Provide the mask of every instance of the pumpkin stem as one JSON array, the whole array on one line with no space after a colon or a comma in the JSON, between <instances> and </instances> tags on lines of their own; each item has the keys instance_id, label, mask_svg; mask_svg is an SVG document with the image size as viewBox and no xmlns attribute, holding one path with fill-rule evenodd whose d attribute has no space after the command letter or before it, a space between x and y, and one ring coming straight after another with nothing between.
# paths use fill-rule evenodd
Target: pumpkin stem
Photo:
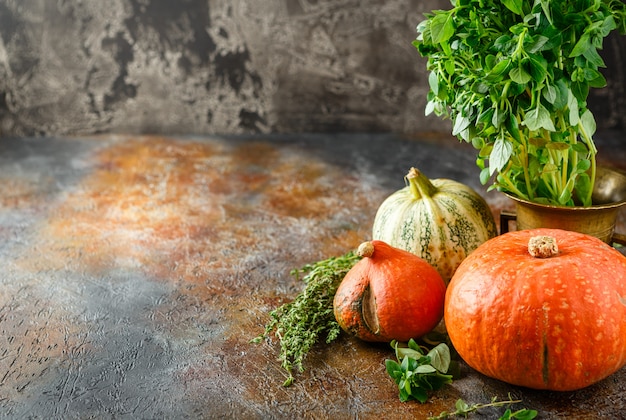
<instances>
[{"instance_id":1,"label":"pumpkin stem","mask_svg":"<svg viewBox=\"0 0 626 420\"><path fill-rule=\"evenodd\" d=\"M425 198L430 197L436 193L437 189L427 177L413 166L409 171L405 178L408 184L414 199L418 200L424 197Z\"/></svg>"},{"instance_id":2,"label":"pumpkin stem","mask_svg":"<svg viewBox=\"0 0 626 420\"><path fill-rule=\"evenodd\" d=\"M360 257L370 257L373 255L374 251L374 246L371 241L367 241L360 244L357 250L357 255Z\"/></svg>"},{"instance_id":3,"label":"pumpkin stem","mask_svg":"<svg viewBox=\"0 0 626 420\"><path fill-rule=\"evenodd\" d=\"M559 253L557 243L555 238L550 236L534 236L529 239L528 246L528 251L530 255L536 258L549 258L557 255Z\"/></svg>"}]
</instances>

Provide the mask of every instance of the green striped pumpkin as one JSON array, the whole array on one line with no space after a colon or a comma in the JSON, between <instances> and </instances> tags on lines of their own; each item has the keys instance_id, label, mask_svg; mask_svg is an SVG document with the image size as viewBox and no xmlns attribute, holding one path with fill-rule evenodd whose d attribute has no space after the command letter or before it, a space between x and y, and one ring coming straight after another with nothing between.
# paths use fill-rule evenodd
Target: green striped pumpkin
<instances>
[{"instance_id":1,"label":"green striped pumpkin","mask_svg":"<svg viewBox=\"0 0 626 420\"><path fill-rule=\"evenodd\" d=\"M457 268L467 255L484 242L497 235L496 225L490 209L484 199L473 189L461 183L448 179L438 179L430 180L415 168L411 168L405 179L407 186L397 191L384 200L377 211L373 225L373 239L384 241L390 245L413 253L423 258L437 269L447 284Z\"/></svg>"}]
</instances>

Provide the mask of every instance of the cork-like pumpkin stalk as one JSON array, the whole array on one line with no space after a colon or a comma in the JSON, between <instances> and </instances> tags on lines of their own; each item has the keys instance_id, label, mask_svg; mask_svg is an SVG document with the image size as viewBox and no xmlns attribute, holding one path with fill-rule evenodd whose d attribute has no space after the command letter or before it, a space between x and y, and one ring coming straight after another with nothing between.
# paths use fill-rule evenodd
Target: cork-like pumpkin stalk
<instances>
[{"instance_id":1,"label":"cork-like pumpkin stalk","mask_svg":"<svg viewBox=\"0 0 626 420\"><path fill-rule=\"evenodd\" d=\"M508 233L490 240L478 248L459 266L447 289L445 309L445 321L448 333L457 352L471 367L484 374L511 384L537 389L564 391L580 389L606 378L626 364L626 257L598 239L578 233L553 229L536 229Z\"/></svg>"},{"instance_id":2,"label":"cork-like pumpkin stalk","mask_svg":"<svg viewBox=\"0 0 626 420\"><path fill-rule=\"evenodd\" d=\"M432 330L442 318L445 293L445 283L437 270L424 260L409 252L393 247L382 241L373 240L362 244L356 252L363 257L345 276L334 297L334 311L336 320L343 330L365 341L378 342L388 342L392 340L405 341L418 338Z\"/></svg>"}]
</instances>

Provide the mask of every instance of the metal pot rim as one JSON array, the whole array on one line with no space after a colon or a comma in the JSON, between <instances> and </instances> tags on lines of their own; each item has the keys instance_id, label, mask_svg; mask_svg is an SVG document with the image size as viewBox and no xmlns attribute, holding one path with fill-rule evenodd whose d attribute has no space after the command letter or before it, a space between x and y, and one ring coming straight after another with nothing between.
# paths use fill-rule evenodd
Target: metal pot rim
<instances>
[{"instance_id":1,"label":"metal pot rim","mask_svg":"<svg viewBox=\"0 0 626 420\"><path fill-rule=\"evenodd\" d=\"M526 205L531 206L544 208L548 208L556 210L579 211L583 211L591 209L610 209L620 207L626 204L626 199L609 203L599 204L595 204L591 206L563 206L533 202L525 199L520 198L507 192L503 192L506 196L517 202L520 202Z\"/></svg>"}]
</instances>

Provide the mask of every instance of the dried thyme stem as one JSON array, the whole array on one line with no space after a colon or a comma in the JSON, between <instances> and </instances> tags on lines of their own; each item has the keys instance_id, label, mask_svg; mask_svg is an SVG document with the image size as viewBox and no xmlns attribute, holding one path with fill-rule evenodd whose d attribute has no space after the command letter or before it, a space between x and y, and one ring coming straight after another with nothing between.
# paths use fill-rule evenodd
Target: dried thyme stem
<instances>
[{"instance_id":1,"label":"dried thyme stem","mask_svg":"<svg viewBox=\"0 0 626 420\"><path fill-rule=\"evenodd\" d=\"M333 299L339 285L347 273L360 258L353 251L342 256L331 258L314 263L306 265L300 269L293 270L290 274L298 278L303 275L302 279L306 284L304 290L296 296L294 300L281 306L270 312L270 320L266 325L264 333L252 341L259 342L268 337L273 330L280 343L280 351L279 358L281 365L289 375L283 386L290 386L294 379L292 372L294 367L300 372L304 371L303 362L310 349L325 335L327 345L338 337L341 330L335 319L333 309Z\"/></svg>"}]
</instances>

